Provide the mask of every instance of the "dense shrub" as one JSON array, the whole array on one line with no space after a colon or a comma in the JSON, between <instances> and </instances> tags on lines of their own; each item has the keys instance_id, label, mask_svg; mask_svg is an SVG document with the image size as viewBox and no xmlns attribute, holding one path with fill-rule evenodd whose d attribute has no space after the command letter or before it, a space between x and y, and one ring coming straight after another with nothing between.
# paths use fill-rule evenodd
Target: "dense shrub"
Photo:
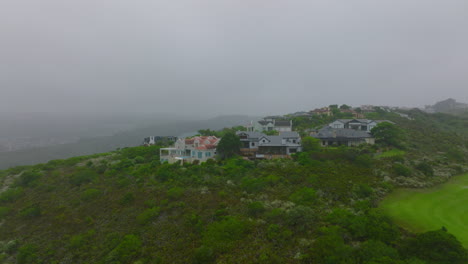
<instances>
[{"instance_id":1,"label":"dense shrub","mask_svg":"<svg viewBox=\"0 0 468 264\"><path fill-rule=\"evenodd\" d=\"M207 226L205 230L202 235L202 240L204 245L213 248L217 252L224 252L228 250L233 246L236 241L241 239L245 236L248 229L248 224L244 221L234 217L228 217L218 222L214 222Z\"/></svg>"},{"instance_id":2,"label":"dense shrub","mask_svg":"<svg viewBox=\"0 0 468 264\"><path fill-rule=\"evenodd\" d=\"M434 171L432 167L427 161L423 161L416 165L416 169L417 169L423 173L427 176L432 176L434 175Z\"/></svg>"},{"instance_id":3,"label":"dense shrub","mask_svg":"<svg viewBox=\"0 0 468 264\"><path fill-rule=\"evenodd\" d=\"M43 174L39 171L35 170L27 170L29 171L24 171L15 181L15 185L25 187L29 187L34 186L36 182L42 175Z\"/></svg>"},{"instance_id":4,"label":"dense shrub","mask_svg":"<svg viewBox=\"0 0 468 264\"><path fill-rule=\"evenodd\" d=\"M255 178L248 176L243 178L242 177L241 186L242 190L243 190L250 193L256 193L262 191L267 185L267 184L264 179L260 178Z\"/></svg>"},{"instance_id":5,"label":"dense shrub","mask_svg":"<svg viewBox=\"0 0 468 264\"><path fill-rule=\"evenodd\" d=\"M28 264L41 263L39 260L38 251L37 246L30 244L26 244L18 249L17 258L17 264Z\"/></svg>"},{"instance_id":6,"label":"dense shrub","mask_svg":"<svg viewBox=\"0 0 468 264\"><path fill-rule=\"evenodd\" d=\"M105 260L106 263L131 263L130 261L138 254L142 244L141 240L137 236L133 235L126 235L123 239L107 256Z\"/></svg>"},{"instance_id":7,"label":"dense shrub","mask_svg":"<svg viewBox=\"0 0 468 264\"><path fill-rule=\"evenodd\" d=\"M7 216L10 211L11 210L7 207L0 206L0 220L1 220L5 217Z\"/></svg>"},{"instance_id":8,"label":"dense shrub","mask_svg":"<svg viewBox=\"0 0 468 264\"><path fill-rule=\"evenodd\" d=\"M170 188L167 193L168 197L173 200L179 199L184 193L185 190L183 188L179 187L172 187L174 188Z\"/></svg>"},{"instance_id":9,"label":"dense shrub","mask_svg":"<svg viewBox=\"0 0 468 264\"><path fill-rule=\"evenodd\" d=\"M101 191L97 189L90 188L90 189L85 190L81 195L81 199L85 201L89 201L94 199L101 195Z\"/></svg>"},{"instance_id":10,"label":"dense shrub","mask_svg":"<svg viewBox=\"0 0 468 264\"><path fill-rule=\"evenodd\" d=\"M255 201L257 202L252 202L247 205L248 214L253 217L257 217L264 213L266 209L265 208L263 203L259 201Z\"/></svg>"},{"instance_id":11,"label":"dense shrub","mask_svg":"<svg viewBox=\"0 0 468 264\"><path fill-rule=\"evenodd\" d=\"M37 204L35 204L24 208L20 210L19 215L24 218L30 218L37 217L42 215L42 212L40 206Z\"/></svg>"},{"instance_id":12,"label":"dense shrub","mask_svg":"<svg viewBox=\"0 0 468 264\"><path fill-rule=\"evenodd\" d=\"M0 202L11 202L15 201L20 198L23 194L23 190L21 187L18 187L14 188L10 188L0 194Z\"/></svg>"},{"instance_id":13,"label":"dense shrub","mask_svg":"<svg viewBox=\"0 0 468 264\"><path fill-rule=\"evenodd\" d=\"M425 261L429 264L461 264L468 263L468 255L467 251L453 235L444 230L438 230L436 231L430 231L420 234L413 238L408 238L403 244L401 251L407 257L415 257Z\"/></svg>"},{"instance_id":14,"label":"dense shrub","mask_svg":"<svg viewBox=\"0 0 468 264\"><path fill-rule=\"evenodd\" d=\"M146 224L157 217L158 215L159 217L160 209L159 207L154 207L152 208L147 209L137 216L137 222L140 224Z\"/></svg>"},{"instance_id":15,"label":"dense shrub","mask_svg":"<svg viewBox=\"0 0 468 264\"><path fill-rule=\"evenodd\" d=\"M411 176L412 173L410 168L407 167L402 164L398 163L397 163L393 165L393 169L396 174L398 175L407 177Z\"/></svg>"},{"instance_id":16,"label":"dense shrub","mask_svg":"<svg viewBox=\"0 0 468 264\"><path fill-rule=\"evenodd\" d=\"M295 192L290 196L290 200L295 203L299 205L300 205L310 206L317 202L317 198L316 191L312 188L304 187Z\"/></svg>"},{"instance_id":17,"label":"dense shrub","mask_svg":"<svg viewBox=\"0 0 468 264\"><path fill-rule=\"evenodd\" d=\"M81 168L70 176L70 180L69 180L72 185L74 185L78 186L92 181L98 177L99 175L94 171L88 168Z\"/></svg>"}]
</instances>

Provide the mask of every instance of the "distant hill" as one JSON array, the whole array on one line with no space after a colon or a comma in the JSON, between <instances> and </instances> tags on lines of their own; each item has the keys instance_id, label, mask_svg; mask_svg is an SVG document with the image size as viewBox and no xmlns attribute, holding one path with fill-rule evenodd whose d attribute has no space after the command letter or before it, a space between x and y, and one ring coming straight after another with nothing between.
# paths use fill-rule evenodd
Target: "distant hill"
<instances>
[{"instance_id":1,"label":"distant hill","mask_svg":"<svg viewBox=\"0 0 468 264\"><path fill-rule=\"evenodd\" d=\"M178 121L161 121L152 123L145 127L134 129L129 131L119 132L114 135L109 136L91 137L83 138L74 143L62 144L44 147L32 148L8 152L0 152L0 169L5 169L13 166L26 165L31 165L39 163L43 163L55 159L63 159L71 157L111 151L118 148L138 146L142 143L144 137L160 135L164 136L169 135L179 136L186 133L208 128L211 129L220 129L237 125L241 125L245 124L253 118L243 115L230 115L228 116L222 116L206 120Z\"/></svg>"},{"instance_id":2,"label":"distant hill","mask_svg":"<svg viewBox=\"0 0 468 264\"><path fill-rule=\"evenodd\" d=\"M468 111L468 104L464 103L457 102L455 99L450 98L445 100L438 102L431 106L426 106L425 110L428 112L433 113L451 113L455 114L464 112Z\"/></svg>"}]
</instances>

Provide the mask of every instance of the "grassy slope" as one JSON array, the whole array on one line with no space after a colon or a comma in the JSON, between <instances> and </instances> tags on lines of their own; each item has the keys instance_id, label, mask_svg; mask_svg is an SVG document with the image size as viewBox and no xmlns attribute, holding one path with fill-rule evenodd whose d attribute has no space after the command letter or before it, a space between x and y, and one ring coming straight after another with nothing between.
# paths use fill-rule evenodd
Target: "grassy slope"
<instances>
[{"instance_id":1,"label":"grassy slope","mask_svg":"<svg viewBox=\"0 0 468 264\"><path fill-rule=\"evenodd\" d=\"M390 195L381 203L381 207L392 217L403 226L417 232L421 232L431 230L438 229L444 226L452 233L466 246L468 245L468 174L456 177L449 182L441 186L434 188L422 190L399 189Z\"/></svg>"}]
</instances>

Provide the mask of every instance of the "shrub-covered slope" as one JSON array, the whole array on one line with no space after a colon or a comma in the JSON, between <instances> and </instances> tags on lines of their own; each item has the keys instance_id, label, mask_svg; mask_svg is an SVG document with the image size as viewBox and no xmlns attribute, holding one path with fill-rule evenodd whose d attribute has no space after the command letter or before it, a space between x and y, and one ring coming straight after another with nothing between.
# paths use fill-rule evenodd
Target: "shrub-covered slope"
<instances>
[{"instance_id":1,"label":"shrub-covered slope","mask_svg":"<svg viewBox=\"0 0 468 264\"><path fill-rule=\"evenodd\" d=\"M237 158L221 161L211 161L198 165L159 164L159 147L135 147L98 155L53 161L40 165L14 168L0 173L0 262L9 263L450 263L467 263L466 251L449 230L438 230L416 235L403 231L377 208L378 201L396 185L442 181L442 177L464 171L463 162L466 158L466 138L446 128L435 127L428 133L417 134L421 127L415 124L438 124L433 116L416 112L414 121L391 114L380 113L391 118L405 131L402 150L383 144L374 147L314 149L299 154L291 160L281 160L252 162ZM431 148L421 148L434 135L448 137L443 140L433 141ZM460 155L451 155L440 145L446 143ZM435 156L431 155L433 149L441 149Z\"/></svg>"}]
</instances>

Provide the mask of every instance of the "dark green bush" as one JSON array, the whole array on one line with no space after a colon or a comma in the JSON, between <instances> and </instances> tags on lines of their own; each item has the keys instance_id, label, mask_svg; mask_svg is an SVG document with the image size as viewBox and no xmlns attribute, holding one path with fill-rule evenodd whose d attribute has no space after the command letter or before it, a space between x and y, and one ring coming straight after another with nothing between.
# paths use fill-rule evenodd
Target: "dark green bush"
<instances>
[{"instance_id":1,"label":"dark green bush","mask_svg":"<svg viewBox=\"0 0 468 264\"><path fill-rule=\"evenodd\" d=\"M172 187L174 188L170 188L167 192L168 197L172 200L174 200L178 199L183 195L185 190L183 188L179 187Z\"/></svg>"},{"instance_id":2,"label":"dark green bush","mask_svg":"<svg viewBox=\"0 0 468 264\"><path fill-rule=\"evenodd\" d=\"M81 168L70 176L70 180L69 180L72 185L74 185L78 186L92 181L98 177L99 175L94 171L88 168Z\"/></svg>"},{"instance_id":3,"label":"dark green bush","mask_svg":"<svg viewBox=\"0 0 468 264\"><path fill-rule=\"evenodd\" d=\"M263 214L265 211L266 210L263 203L259 201L255 201L257 202L252 202L247 205L248 214L253 217L257 217Z\"/></svg>"},{"instance_id":4,"label":"dark green bush","mask_svg":"<svg viewBox=\"0 0 468 264\"><path fill-rule=\"evenodd\" d=\"M39 205L35 204L24 208L20 210L19 215L24 218L30 218L37 217L42 215L42 213L41 209Z\"/></svg>"},{"instance_id":5,"label":"dark green bush","mask_svg":"<svg viewBox=\"0 0 468 264\"><path fill-rule=\"evenodd\" d=\"M434 175L434 171L432 167L427 161L423 161L416 165L416 169L417 169L423 173L427 176L433 177L432 176Z\"/></svg>"},{"instance_id":6,"label":"dark green bush","mask_svg":"<svg viewBox=\"0 0 468 264\"><path fill-rule=\"evenodd\" d=\"M90 188L90 189L85 190L81 195L81 199L85 201L89 201L94 199L101 195L101 191L97 189Z\"/></svg>"},{"instance_id":7,"label":"dark green bush","mask_svg":"<svg viewBox=\"0 0 468 264\"><path fill-rule=\"evenodd\" d=\"M5 191L2 193L0 193L0 202L13 202L20 198L23 194L23 190L21 187L17 187L15 188L10 188Z\"/></svg>"},{"instance_id":8,"label":"dark green bush","mask_svg":"<svg viewBox=\"0 0 468 264\"><path fill-rule=\"evenodd\" d=\"M140 224L146 224L157 217L158 215L159 217L160 209L159 207L154 207L152 208L147 209L137 216L137 222Z\"/></svg>"},{"instance_id":9,"label":"dark green bush","mask_svg":"<svg viewBox=\"0 0 468 264\"><path fill-rule=\"evenodd\" d=\"M10 211L10 209L8 207L0 206L0 220L1 220L5 217L7 216Z\"/></svg>"},{"instance_id":10,"label":"dark green bush","mask_svg":"<svg viewBox=\"0 0 468 264\"><path fill-rule=\"evenodd\" d=\"M39 259L37 246L30 244L26 244L18 249L17 258L16 257L17 264L30 264L41 263Z\"/></svg>"},{"instance_id":11,"label":"dark green bush","mask_svg":"<svg viewBox=\"0 0 468 264\"><path fill-rule=\"evenodd\" d=\"M393 165L393 169L396 174L400 176L403 176L407 177L411 176L412 173L410 168L407 167L402 164L397 163Z\"/></svg>"},{"instance_id":12,"label":"dark green bush","mask_svg":"<svg viewBox=\"0 0 468 264\"><path fill-rule=\"evenodd\" d=\"M216 253L217 252L224 252L230 249L234 244L238 240L244 238L248 229L248 224L244 221L234 217L228 217L218 222L214 222L207 226L205 230L202 235L203 244L214 249Z\"/></svg>"},{"instance_id":13,"label":"dark green bush","mask_svg":"<svg viewBox=\"0 0 468 264\"><path fill-rule=\"evenodd\" d=\"M312 188L305 187L300 189L295 192L289 197L291 201L299 205L311 206L312 205L317 202L317 198L316 191Z\"/></svg>"},{"instance_id":14,"label":"dark green bush","mask_svg":"<svg viewBox=\"0 0 468 264\"><path fill-rule=\"evenodd\" d=\"M131 260L139 253L142 243L138 237L134 235L126 235L123 239L107 256L105 260L106 263L132 263Z\"/></svg>"},{"instance_id":15,"label":"dark green bush","mask_svg":"<svg viewBox=\"0 0 468 264\"><path fill-rule=\"evenodd\" d=\"M27 170L29 171L24 171L15 181L15 185L25 187L30 187L35 186L35 185L37 181L42 175L43 174L39 171L35 170Z\"/></svg>"}]
</instances>

